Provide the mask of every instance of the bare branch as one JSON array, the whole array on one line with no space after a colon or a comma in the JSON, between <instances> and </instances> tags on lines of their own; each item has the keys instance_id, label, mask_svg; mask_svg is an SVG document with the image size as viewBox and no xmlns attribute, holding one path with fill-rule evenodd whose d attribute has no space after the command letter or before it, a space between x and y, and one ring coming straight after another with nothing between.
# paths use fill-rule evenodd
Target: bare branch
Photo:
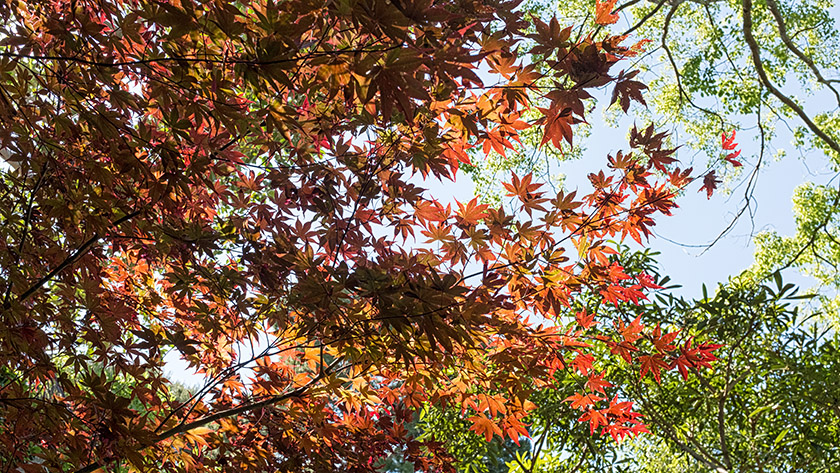
<instances>
[{"instance_id":1,"label":"bare branch","mask_svg":"<svg viewBox=\"0 0 840 473\"><path fill-rule=\"evenodd\" d=\"M625 36L630 34L640 27L656 14L667 1L668 0L660 0L656 7L643 17L633 26L622 34ZM636 2L628 2L628 4L623 5L615 10L613 13L615 13L628 6ZM673 6L676 8L676 5Z\"/></svg>"}]
</instances>

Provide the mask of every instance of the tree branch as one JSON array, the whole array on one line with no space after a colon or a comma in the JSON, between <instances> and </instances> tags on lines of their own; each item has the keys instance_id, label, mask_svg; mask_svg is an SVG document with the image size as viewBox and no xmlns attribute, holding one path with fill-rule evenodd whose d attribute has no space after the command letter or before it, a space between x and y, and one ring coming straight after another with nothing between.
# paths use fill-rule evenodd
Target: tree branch
<instances>
[{"instance_id":1,"label":"tree branch","mask_svg":"<svg viewBox=\"0 0 840 473\"><path fill-rule=\"evenodd\" d=\"M656 7L643 17L633 26L622 34L623 37L630 34L640 27L658 12L661 8L669 0L660 0ZM622 9L636 2L628 2L628 4L623 5L615 10L613 13L616 13Z\"/></svg>"},{"instance_id":2,"label":"tree branch","mask_svg":"<svg viewBox=\"0 0 840 473\"><path fill-rule=\"evenodd\" d=\"M689 455L697 461L714 471L725 473L727 471L723 465L698 444L692 436L686 434L686 438L691 445L682 441L677 433L672 427L673 423L660 416L658 411L654 408L655 404L651 401L643 394L637 380L634 384L636 393L642 404L649 407L646 411L648 415L652 418L658 428L662 429L663 434L676 444L678 448ZM659 389L663 389L661 385L657 385Z\"/></svg>"},{"instance_id":3,"label":"tree branch","mask_svg":"<svg viewBox=\"0 0 840 473\"><path fill-rule=\"evenodd\" d=\"M702 112L717 118L723 127L724 119L720 114L695 104L690 95L683 88L680 71L677 65L672 52L667 42L671 19L680 6L685 0L675 0L670 9L666 15L663 26L663 31L661 37L661 45L667 56L670 63L673 68L681 102L684 99L694 108Z\"/></svg>"},{"instance_id":4,"label":"tree branch","mask_svg":"<svg viewBox=\"0 0 840 473\"><path fill-rule=\"evenodd\" d=\"M767 0L768 6L777 24L781 39L788 49L791 51L811 69L819 82L827 86L833 92L839 107L840 105L840 93L831 85L830 81L826 80L814 63L813 60L802 52L791 39L788 35L785 23L777 4L776 0Z\"/></svg>"},{"instance_id":5,"label":"tree branch","mask_svg":"<svg viewBox=\"0 0 840 473\"><path fill-rule=\"evenodd\" d=\"M840 154L840 145L813 122L800 106L796 104L793 100L785 95L777 88L770 81L763 66L760 53L760 49L752 31L752 0L742 0L743 14L743 34L751 52L752 59L757 73L761 82L767 89L770 92L799 116L809 129L830 147L836 153Z\"/></svg>"},{"instance_id":6,"label":"tree branch","mask_svg":"<svg viewBox=\"0 0 840 473\"><path fill-rule=\"evenodd\" d=\"M29 233L34 202L36 195L43 184L49 163L48 161L43 166L36 183L30 194L24 219L22 234L18 245L16 254L14 256L15 264L19 264L25 243ZM10 277L3 300L4 306L8 301L12 291L13 285Z\"/></svg>"},{"instance_id":7,"label":"tree branch","mask_svg":"<svg viewBox=\"0 0 840 473\"><path fill-rule=\"evenodd\" d=\"M573 467L569 472L570 473L576 473L582 465L588 452L588 448L589 446L588 444L584 445L584 446L579 459Z\"/></svg>"},{"instance_id":8,"label":"tree branch","mask_svg":"<svg viewBox=\"0 0 840 473\"><path fill-rule=\"evenodd\" d=\"M345 54L352 55L361 53L384 52L403 47L405 43L401 43L382 48L350 48L328 51L312 52L288 58L266 60L239 58L216 59L208 57L186 56L176 57L170 56L155 58L148 58L125 61L100 61L77 56L44 55L26 54L7 51L0 52L0 57L19 59L29 59L37 61L47 61L70 62L88 66L107 68L114 68L176 62L199 63L223 65L240 64L256 66L264 66L296 62L321 57L332 57Z\"/></svg>"},{"instance_id":9,"label":"tree branch","mask_svg":"<svg viewBox=\"0 0 840 473\"><path fill-rule=\"evenodd\" d=\"M156 436L149 444L140 446L137 450L142 450L150 446L174 436L219 420L272 405L293 397L300 397L316 383L328 375L332 373L332 368L339 363L342 359L337 359L325 369L323 374L312 379L307 384L287 393L270 397L265 400L228 409L212 414L189 423L179 425ZM110 458L99 462L95 462L87 465L75 471L74 473L91 473L101 468L105 467L106 464L119 460L119 458ZM342 368L343 369L353 365L351 364Z\"/></svg>"},{"instance_id":10,"label":"tree branch","mask_svg":"<svg viewBox=\"0 0 840 473\"><path fill-rule=\"evenodd\" d=\"M761 83L777 98L797 114L810 130L836 153L840 156L840 145L811 120L802 108L771 83L761 61L760 49L752 31L752 0L742 0L743 16L743 33L750 50L753 62ZM824 220L815 228L808 241L785 265L778 269L778 272L789 267L813 244L819 234L828 224L834 214L833 210L840 204L840 192L837 193Z\"/></svg>"},{"instance_id":11,"label":"tree branch","mask_svg":"<svg viewBox=\"0 0 840 473\"><path fill-rule=\"evenodd\" d=\"M17 298L17 302L22 302L30 297L59 273L66 268L70 266L87 253L90 249L101 237L99 234L95 234L84 242L73 254L68 257L60 264L46 275L40 279ZM116 227L138 215L143 211L137 210L116 220L111 227Z\"/></svg>"}]
</instances>

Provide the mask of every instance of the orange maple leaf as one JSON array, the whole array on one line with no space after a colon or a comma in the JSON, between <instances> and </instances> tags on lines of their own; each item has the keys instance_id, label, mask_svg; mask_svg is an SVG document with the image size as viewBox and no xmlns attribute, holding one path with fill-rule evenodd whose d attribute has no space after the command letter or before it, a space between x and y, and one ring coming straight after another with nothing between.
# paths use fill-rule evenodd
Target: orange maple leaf
<instances>
[{"instance_id":1,"label":"orange maple leaf","mask_svg":"<svg viewBox=\"0 0 840 473\"><path fill-rule=\"evenodd\" d=\"M613 384L607 381L603 380L604 374L605 376L605 371L602 371L598 376L594 375L590 376L586 383L587 388L588 388L594 392L599 392L605 394L604 387L613 387Z\"/></svg>"},{"instance_id":2,"label":"orange maple leaf","mask_svg":"<svg viewBox=\"0 0 840 473\"><path fill-rule=\"evenodd\" d=\"M574 395L568 397L563 401L571 401L571 407L574 408L583 409L593 404L598 401L606 399L594 394L589 394L583 395L579 393L575 393Z\"/></svg>"},{"instance_id":3,"label":"orange maple leaf","mask_svg":"<svg viewBox=\"0 0 840 473\"><path fill-rule=\"evenodd\" d=\"M595 22L600 25L608 25L616 23L619 18L617 14L612 13L615 7L617 0L605 0L603 1L599 0L596 4L596 11Z\"/></svg>"},{"instance_id":4,"label":"orange maple leaf","mask_svg":"<svg viewBox=\"0 0 840 473\"><path fill-rule=\"evenodd\" d=\"M587 329L599 322L594 321L595 314L588 314L585 307L581 312L576 313L576 320L581 327Z\"/></svg>"},{"instance_id":5,"label":"orange maple leaf","mask_svg":"<svg viewBox=\"0 0 840 473\"><path fill-rule=\"evenodd\" d=\"M486 441L491 441L494 435L497 434L503 437L503 433L501 429L495 422L482 414L467 419L474 424L469 429L481 435L485 436Z\"/></svg>"}]
</instances>

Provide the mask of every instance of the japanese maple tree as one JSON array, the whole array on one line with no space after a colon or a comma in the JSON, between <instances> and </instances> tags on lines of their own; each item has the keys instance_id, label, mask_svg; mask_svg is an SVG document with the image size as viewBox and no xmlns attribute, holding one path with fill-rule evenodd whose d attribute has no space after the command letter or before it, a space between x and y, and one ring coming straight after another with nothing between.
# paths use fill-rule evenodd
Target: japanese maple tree
<instances>
[{"instance_id":1,"label":"japanese maple tree","mask_svg":"<svg viewBox=\"0 0 840 473\"><path fill-rule=\"evenodd\" d=\"M664 369L704 366L714 355L675 343L675 336L632 320L599 320L598 314L579 314L573 327L562 322L580 291L596 291L608 303L640 300L655 285L644 275L630 277L610 257L609 237L647 238L655 215L672 211L674 192L689 181L653 128L631 133L633 153L619 153L591 177L591 194L549 193L529 176L512 176L506 188L518 208L513 211L470 202L443 203L422 187L424 179L453 179L471 152L512 149L521 129L542 127L545 146L563 147L572 142L573 126L583 120L588 88L614 86L621 106L642 96L633 72L611 73L612 66L636 51L617 37L577 34L554 20L529 33L513 2L484 0L239 1L41 1L0 4L0 110L2 150L0 284L0 459L4 471L93 471L101 468L164 471L374 471L381 459L397 450L422 471L452 470L451 460L438 443L413 438L404 426L424 402L471 408L473 430L489 438L529 435L522 418L535 406L528 396L558 370L575 370L582 383L570 401L593 430L619 437L645 430L629 401L603 395L608 382L592 369L591 344L601 344L654 378ZM206 378L206 384L186 400L172 396L162 358L174 351ZM546 77L529 61L532 54L546 61L551 87L535 84ZM613 329L588 332L596 322Z\"/></svg>"}]
</instances>

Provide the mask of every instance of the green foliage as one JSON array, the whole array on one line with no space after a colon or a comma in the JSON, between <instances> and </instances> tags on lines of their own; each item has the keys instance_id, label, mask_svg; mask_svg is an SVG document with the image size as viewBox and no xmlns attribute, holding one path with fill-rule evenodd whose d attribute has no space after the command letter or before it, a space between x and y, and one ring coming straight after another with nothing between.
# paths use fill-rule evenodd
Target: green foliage
<instances>
[{"instance_id":1,"label":"green foliage","mask_svg":"<svg viewBox=\"0 0 840 473\"><path fill-rule=\"evenodd\" d=\"M649 323L675 323L696 335L698 339L707 338L726 343L718 353L719 360L711 372L697 372L686 381L669 373L664 375L660 386L648 382L636 384L629 394L638 394L652 432L664 442L668 450L680 451L692 465L691 471L770 471L797 471L830 472L840 459L840 420L837 415L840 408L840 362L836 334L825 329L812 318L801 315L794 305L799 297L793 285L787 284L776 273L770 285L720 285L715 295L693 301L667 296L645 308Z\"/></svg>"},{"instance_id":2,"label":"green foliage","mask_svg":"<svg viewBox=\"0 0 840 473\"><path fill-rule=\"evenodd\" d=\"M594 296L586 302L588 309L615 319L640 317L645 326L661 326L664 332L679 328L692 339L693 347L707 340L725 344L715 352L718 359L710 369L692 369L686 380L676 371L662 372L660 384L649 376L639 379L638 369L626 364L615 354L601 366L618 387L610 395L639 400L639 408L652 435L641 436L618 445L588 435L588 426L577 421L579 412L572 410L565 399L573 389L573 376L558 375L553 387L538 392L533 398L539 407L527 418L532 436L532 447L508 464L511 472L582 472L625 471L638 473L717 472L831 472L840 460L840 355L837 335L814 317L800 313L796 305L803 298L792 284L785 284L777 272L764 281L738 277L695 300L674 296L665 288L644 305L604 305ZM656 275L653 251L630 252L625 248L618 258L629 274L645 273ZM469 433L455 414L442 422L426 422L423 427L449 439ZM457 448L451 451L461 462L470 463ZM660 285L667 285L668 278L656 276Z\"/></svg>"},{"instance_id":3,"label":"green foliage","mask_svg":"<svg viewBox=\"0 0 840 473\"><path fill-rule=\"evenodd\" d=\"M423 440L430 439L444 443L447 450L459 460L459 471L466 473L502 473L508 471L507 464L530 448L530 442L526 439L521 439L519 445L508 439L489 442L468 430L471 424L461 414L460 410L439 407L430 405L425 407L421 413L418 427L422 434L419 438Z\"/></svg>"},{"instance_id":4,"label":"green foliage","mask_svg":"<svg viewBox=\"0 0 840 473\"><path fill-rule=\"evenodd\" d=\"M634 34L652 40L650 55L640 61L640 67L648 72L651 111L657 119L678 125L683 131L680 144L706 152L714 165L719 158L719 135L733 126L744 128L755 124L765 139L771 139L779 120L794 116L795 112L770 92L757 73L745 38L743 16L744 1L739 0L709 2L640 2L624 10L630 23L640 25ZM830 11L833 1L777 1L752 3L752 32L760 49L760 56L770 82L783 88L783 92L800 105L807 104L806 110L811 117L824 116L836 106L830 84L820 81L820 77L829 75L840 66L836 53L839 36ZM799 122L804 142L824 149L823 141ZM780 11L790 45L783 38L770 6ZM836 128L836 124L826 118L821 129L827 131ZM762 158L763 149L752 153L753 163Z\"/></svg>"},{"instance_id":5,"label":"green foliage","mask_svg":"<svg viewBox=\"0 0 840 473\"><path fill-rule=\"evenodd\" d=\"M840 228L837 213L838 191L834 188L806 183L797 188L793 197L793 207L796 225L795 235L785 237L774 231L762 232L755 237L755 261L747 276L754 278L762 278L777 270L792 267L817 281L816 291L818 304L811 304L810 309L832 323L836 327L840 327L840 301L836 298L840 287L840 242Z\"/></svg>"}]
</instances>

